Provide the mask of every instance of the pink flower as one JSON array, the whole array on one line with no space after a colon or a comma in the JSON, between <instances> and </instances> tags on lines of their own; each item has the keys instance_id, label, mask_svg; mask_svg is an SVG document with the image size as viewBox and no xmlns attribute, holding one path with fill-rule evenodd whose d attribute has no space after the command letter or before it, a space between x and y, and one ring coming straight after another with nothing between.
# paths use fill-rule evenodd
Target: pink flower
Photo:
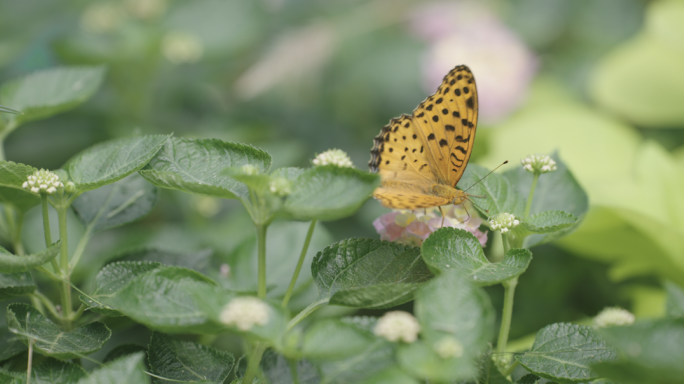
<instances>
[{"instance_id":1,"label":"pink flower","mask_svg":"<svg viewBox=\"0 0 684 384\"><path fill-rule=\"evenodd\" d=\"M459 64L466 64L474 73L478 89L480 117L485 122L497 122L506 117L523 102L530 82L536 71L537 61L534 55L516 35L485 5L470 1L459 1L455 2L436 2L418 6L411 21L411 26L414 33L428 42L429 46L423 61L424 89L429 93L434 92L441 82L445 74Z\"/></svg>"},{"instance_id":2,"label":"pink flower","mask_svg":"<svg viewBox=\"0 0 684 384\"><path fill-rule=\"evenodd\" d=\"M463 229L469 231L478 239L483 247L487 244L487 232L480 231L479 228L483 221L472 208L466 212L465 208L461 206L451 206L444 210L445 216L443 219L436 209L416 213L410 212L394 211L383 215L373 222L375 229L381 236L381 240L387 240L414 246L420 246L427 237L440 228L445 227L451 227Z\"/></svg>"}]
</instances>

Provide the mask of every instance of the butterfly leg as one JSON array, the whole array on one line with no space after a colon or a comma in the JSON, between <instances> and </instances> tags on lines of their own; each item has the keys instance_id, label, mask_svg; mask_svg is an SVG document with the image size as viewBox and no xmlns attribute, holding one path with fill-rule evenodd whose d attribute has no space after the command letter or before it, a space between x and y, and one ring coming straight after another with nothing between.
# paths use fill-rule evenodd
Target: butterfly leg
<instances>
[{"instance_id":1,"label":"butterfly leg","mask_svg":"<svg viewBox=\"0 0 684 384\"><path fill-rule=\"evenodd\" d=\"M471 216L465 204L462 205L468 216L467 217L464 221L463 223L465 223L470 220Z\"/></svg>"},{"instance_id":2,"label":"butterfly leg","mask_svg":"<svg viewBox=\"0 0 684 384\"><path fill-rule=\"evenodd\" d=\"M441 228L442 226L443 228L444 222L445 217L443 212L441 206L438 206L440 212L442 216Z\"/></svg>"}]
</instances>

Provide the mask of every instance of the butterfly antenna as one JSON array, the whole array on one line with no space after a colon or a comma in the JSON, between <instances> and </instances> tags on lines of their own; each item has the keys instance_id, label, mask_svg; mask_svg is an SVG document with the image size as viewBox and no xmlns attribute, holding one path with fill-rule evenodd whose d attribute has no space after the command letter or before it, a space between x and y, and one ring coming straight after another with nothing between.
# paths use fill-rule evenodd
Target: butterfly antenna
<instances>
[{"instance_id":1,"label":"butterfly antenna","mask_svg":"<svg viewBox=\"0 0 684 384\"><path fill-rule=\"evenodd\" d=\"M472 203L475 207L487 213L490 211L485 209L484 209L478 205L473 202L475 201L473 201L467 197L466 196L466 200L467 200ZM464 207L465 209L465 204ZM467 209L466 210L467 212Z\"/></svg>"},{"instance_id":2,"label":"butterfly antenna","mask_svg":"<svg viewBox=\"0 0 684 384\"><path fill-rule=\"evenodd\" d=\"M488 174L483 177L478 181L465 190L463 191L466 192L473 187L482 181L491 174L499 168L504 165L508 163L508 159L501 164L488 173Z\"/></svg>"}]
</instances>

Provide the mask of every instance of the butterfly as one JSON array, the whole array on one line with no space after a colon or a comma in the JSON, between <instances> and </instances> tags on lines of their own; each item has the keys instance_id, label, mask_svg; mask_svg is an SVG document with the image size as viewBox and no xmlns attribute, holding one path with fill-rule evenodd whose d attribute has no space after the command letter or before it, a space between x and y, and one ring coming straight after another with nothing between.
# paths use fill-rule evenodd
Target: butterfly
<instances>
[{"instance_id":1,"label":"butterfly","mask_svg":"<svg viewBox=\"0 0 684 384\"><path fill-rule=\"evenodd\" d=\"M473 74L467 66L461 65L451 70L445 77L436 92L418 105L411 115L404 114L391 120L374 139L369 165L371 172L377 172L381 177L381 185L374 191L373 196L388 208L401 209L415 209L462 203L468 198L468 194L455 188L464 172L472 152L475 138L478 114L478 101L476 85Z\"/></svg>"}]
</instances>

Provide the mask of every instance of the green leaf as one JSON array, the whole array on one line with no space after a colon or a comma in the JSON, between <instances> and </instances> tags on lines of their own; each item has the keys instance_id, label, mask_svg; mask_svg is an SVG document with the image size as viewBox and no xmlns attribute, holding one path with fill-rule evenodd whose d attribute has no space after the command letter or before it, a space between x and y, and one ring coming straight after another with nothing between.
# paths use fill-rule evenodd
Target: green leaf
<instances>
[{"instance_id":1,"label":"green leaf","mask_svg":"<svg viewBox=\"0 0 684 384\"><path fill-rule=\"evenodd\" d=\"M454 269L469 277L474 284L481 286L493 285L508 280L521 274L527 269L532 258L531 251L524 249L511 249L502 261L497 263L491 263L485 256L479 240L470 232L454 228L440 228L426 239L423 244L421 250L423 258L432 271L438 272Z\"/></svg>"},{"instance_id":2,"label":"green leaf","mask_svg":"<svg viewBox=\"0 0 684 384\"><path fill-rule=\"evenodd\" d=\"M384 241L365 239L347 239L329 246L315 256L311 269L314 280L319 290L319 300L327 300L329 304L369 308L385 308L395 306L413 299L413 292L433 276L430 272L420 256L420 249Z\"/></svg>"},{"instance_id":3,"label":"green leaf","mask_svg":"<svg viewBox=\"0 0 684 384\"><path fill-rule=\"evenodd\" d=\"M293 181L292 193L287 196L283 206L284 216L299 220L335 220L349 216L356 212L371 195L379 183L379 176L351 168L344 168L331 165L327 166L317 166L305 171Z\"/></svg>"},{"instance_id":4,"label":"green leaf","mask_svg":"<svg viewBox=\"0 0 684 384\"><path fill-rule=\"evenodd\" d=\"M617 359L617 352L599 335L591 328L587 326L563 323L556 323L542 328L537 334L533 345L530 351L516 357L519 363L529 371L543 378L564 382L586 382L600 377L589 366L600 362L611 361Z\"/></svg>"},{"instance_id":5,"label":"green leaf","mask_svg":"<svg viewBox=\"0 0 684 384\"><path fill-rule=\"evenodd\" d=\"M121 344L109 351L103 360L103 364L113 361L122 357L140 352L147 354L147 347L142 345L134 344Z\"/></svg>"},{"instance_id":6,"label":"green leaf","mask_svg":"<svg viewBox=\"0 0 684 384\"><path fill-rule=\"evenodd\" d=\"M8 251L1 247L0 248L0 273L9 273L7 274L29 271L34 268L42 265L48 262L55 257L56 257L60 250L61 239L59 240L44 250L32 255L15 256Z\"/></svg>"},{"instance_id":7,"label":"green leaf","mask_svg":"<svg viewBox=\"0 0 684 384\"><path fill-rule=\"evenodd\" d=\"M85 226L90 228L90 232L97 232L132 222L148 214L154 206L157 200L157 188L146 181L139 174L132 174L112 184L83 193L73 201L72 206L76 212L78 217Z\"/></svg>"},{"instance_id":8,"label":"green leaf","mask_svg":"<svg viewBox=\"0 0 684 384\"><path fill-rule=\"evenodd\" d=\"M237 168L247 165L255 166L262 173L266 173L271 164L271 158L269 154L251 146L223 141L216 139L187 139L174 137L167 141L163 148L140 173L144 177L153 184L163 188L174 189L189 193L200 194L231 199L247 197L248 192L247 187L242 183L222 173L226 168L231 167Z\"/></svg>"},{"instance_id":9,"label":"green leaf","mask_svg":"<svg viewBox=\"0 0 684 384\"><path fill-rule=\"evenodd\" d=\"M9 204L15 207L21 211L26 211L34 206L40 204L40 196L22 188L22 184L27 181L28 176L34 173L36 169L27 165L6 161L0 161L0 202L4 204Z\"/></svg>"},{"instance_id":10,"label":"green leaf","mask_svg":"<svg viewBox=\"0 0 684 384\"><path fill-rule=\"evenodd\" d=\"M215 326L209 325L209 314L201 308L196 296L204 296L206 301L217 296L215 283L197 272L183 268L175 267L157 267L134 278L105 301L111 307L136 321L156 330L170 332L212 331L217 330ZM124 266L126 262L114 263Z\"/></svg>"},{"instance_id":11,"label":"green leaf","mask_svg":"<svg viewBox=\"0 0 684 384\"><path fill-rule=\"evenodd\" d=\"M21 342L20 338L9 331L6 326L5 327L0 328L0 362L11 358L27 350L27 346Z\"/></svg>"},{"instance_id":12,"label":"green leaf","mask_svg":"<svg viewBox=\"0 0 684 384\"><path fill-rule=\"evenodd\" d=\"M36 287L30 272L22 272L7 274L0 273L0 300L5 300L14 297L23 295L27 293L31 293L35 291Z\"/></svg>"},{"instance_id":13,"label":"green leaf","mask_svg":"<svg viewBox=\"0 0 684 384\"><path fill-rule=\"evenodd\" d=\"M0 112L3 112L13 114L22 114L22 112L16 110L0 105Z\"/></svg>"},{"instance_id":14,"label":"green leaf","mask_svg":"<svg viewBox=\"0 0 684 384\"><path fill-rule=\"evenodd\" d=\"M107 265L96 275L94 285L93 291L88 297L81 295L80 300L92 310L92 311L113 317L122 315L119 311L115 310L110 302L112 297L117 294L120 290L137 277L159 267L161 264L154 262L115 262Z\"/></svg>"},{"instance_id":15,"label":"green leaf","mask_svg":"<svg viewBox=\"0 0 684 384\"><path fill-rule=\"evenodd\" d=\"M664 319L641 321L628 326L619 326L600 329L600 333L619 352L619 360L611 362L597 362L591 367L600 375L622 383L676 384L684 382L684 367L682 363L684 359L684 319Z\"/></svg>"},{"instance_id":16,"label":"green leaf","mask_svg":"<svg viewBox=\"0 0 684 384\"><path fill-rule=\"evenodd\" d=\"M168 379L177 380L185 382L202 381L216 383L223 383L231 371L235 362L232 354L196 343L174 340L164 334L153 332L149 348L149 361L152 373Z\"/></svg>"},{"instance_id":17,"label":"green leaf","mask_svg":"<svg viewBox=\"0 0 684 384\"><path fill-rule=\"evenodd\" d=\"M264 354L260 363L260 366L265 376L271 384L319 384L321 381L317 369L308 361L303 359L294 362L297 372L297 382L294 381L290 363L286 358L270 349L268 349Z\"/></svg>"},{"instance_id":18,"label":"green leaf","mask_svg":"<svg viewBox=\"0 0 684 384\"><path fill-rule=\"evenodd\" d=\"M468 189L468 193L473 195L484 196L484 198L474 198L479 210L487 216L493 216L503 212L511 213L517 216L522 216L525 206L525 200L521 197L515 185L506 177L497 173L493 173L478 183L478 181L487 175L490 171L484 167L470 163L466 169L459 183L459 188L464 189Z\"/></svg>"},{"instance_id":19,"label":"green leaf","mask_svg":"<svg viewBox=\"0 0 684 384\"><path fill-rule=\"evenodd\" d=\"M378 339L365 350L352 357L342 360L331 362L326 362L319 365L320 372L322 377L321 384L344 384L359 383L396 366L394 359L395 344L379 339Z\"/></svg>"},{"instance_id":20,"label":"green leaf","mask_svg":"<svg viewBox=\"0 0 684 384\"><path fill-rule=\"evenodd\" d=\"M13 115L11 119L19 123L45 118L63 111L73 108L91 97L101 84L104 73L104 67L61 67L35 72L26 76L4 83L0 89L0 103L11 106L24 112L20 115Z\"/></svg>"},{"instance_id":21,"label":"green leaf","mask_svg":"<svg viewBox=\"0 0 684 384\"><path fill-rule=\"evenodd\" d=\"M520 378L517 382L517 383L522 384L537 384L540 380L539 376L537 376L533 374L526 374L526 375Z\"/></svg>"},{"instance_id":22,"label":"green leaf","mask_svg":"<svg viewBox=\"0 0 684 384\"><path fill-rule=\"evenodd\" d=\"M419 384L420 382L409 375L397 367L390 367L382 371L376 373L372 375L366 379L361 381L359 384Z\"/></svg>"},{"instance_id":23,"label":"green leaf","mask_svg":"<svg viewBox=\"0 0 684 384\"><path fill-rule=\"evenodd\" d=\"M567 235L574 231L588 211L589 207L588 196L558 154L554 153L550 156L556 163L557 167L556 171L540 175L535 191L530 212L532 216L525 221L537 228L536 230L543 230L539 227L555 227L553 231L536 232L530 228L531 236L525 239L525 248L549 242ZM517 190L519 196L526 202L534 175L521 167L517 167L504 173L504 177L510 181ZM546 211L560 211L555 213L546 213ZM515 214L522 218L522 212Z\"/></svg>"},{"instance_id":24,"label":"green leaf","mask_svg":"<svg viewBox=\"0 0 684 384\"><path fill-rule=\"evenodd\" d=\"M27 344L29 338L35 340L34 348L41 353L63 359L76 358L88 355L100 349L111 336L111 332L104 324L97 322L91 323L68 332L63 332L53 323L34 308L26 304L14 303L7 307L7 322L9 330L13 333L22 336L22 340Z\"/></svg>"},{"instance_id":25,"label":"green leaf","mask_svg":"<svg viewBox=\"0 0 684 384\"><path fill-rule=\"evenodd\" d=\"M144 373L143 363L144 355L143 351L135 354L126 356L106 364L105 366L94 371L87 377L79 380L77 384L118 384L122 383L131 384L149 384L150 380L148 375Z\"/></svg>"},{"instance_id":26,"label":"green leaf","mask_svg":"<svg viewBox=\"0 0 684 384\"><path fill-rule=\"evenodd\" d=\"M665 288L667 293L666 312L668 316L675 317L684 318L684 288L674 283L666 280L663 284Z\"/></svg>"},{"instance_id":27,"label":"green leaf","mask_svg":"<svg viewBox=\"0 0 684 384\"><path fill-rule=\"evenodd\" d=\"M414 311L421 326L421 341L399 347L398 359L402 368L417 378L425 378L439 382L472 379L477 375L476 358L488 348L488 343L493 337L495 313L487 295L482 289L473 285L468 278L455 270L448 270L428 283L417 292ZM434 349L440 343L450 339L463 347L463 355L446 358L439 357Z\"/></svg>"},{"instance_id":28,"label":"green leaf","mask_svg":"<svg viewBox=\"0 0 684 384\"><path fill-rule=\"evenodd\" d=\"M527 219L520 222L522 223L512 229L512 233L518 237L525 238L524 245L527 248L552 241L569 233L574 229L573 227L580 222L580 218L566 212L560 211L545 211L531 216Z\"/></svg>"},{"instance_id":29,"label":"green leaf","mask_svg":"<svg viewBox=\"0 0 684 384\"><path fill-rule=\"evenodd\" d=\"M112 258L108 263L127 261L133 261L154 262L169 266L176 266L191 269L203 273L213 269L210 265L213 253L212 249L205 249L194 252L180 253L166 250L151 248L142 248L127 251Z\"/></svg>"},{"instance_id":30,"label":"green leaf","mask_svg":"<svg viewBox=\"0 0 684 384\"><path fill-rule=\"evenodd\" d=\"M77 155L68 162L68 169L71 180L76 184L78 189L82 192L98 188L105 185L113 183L139 170L149 162L162 147L169 138L169 135L148 135L144 136L112 140L92 146Z\"/></svg>"},{"instance_id":31,"label":"green leaf","mask_svg":"<svg viewBox=\"0 0 684 384\"><path fill-rule=\"evenodd\" d=\"M86 371L81 367L75 364L58 360L53 358L49 358L44 361L33 368L31 374L31 384L71 384L75 383L87 375ZM21 382L25 384L25 377L23 377Z\"/></svg>"},{"instance_id":32,"label":"green leaf","mask_svg":"<svg viewBox=\"0 0 684 384\"><path fill-rule=\"evenodd\" d=\"M375 342L376 338L372 334L363 331L353 324L336 319L324 319L316 322L307 329L304 335L302 346L302 351L303 355L311 360L333 360L347 358L363 351Z\"/></svg>"}]
</instances>

